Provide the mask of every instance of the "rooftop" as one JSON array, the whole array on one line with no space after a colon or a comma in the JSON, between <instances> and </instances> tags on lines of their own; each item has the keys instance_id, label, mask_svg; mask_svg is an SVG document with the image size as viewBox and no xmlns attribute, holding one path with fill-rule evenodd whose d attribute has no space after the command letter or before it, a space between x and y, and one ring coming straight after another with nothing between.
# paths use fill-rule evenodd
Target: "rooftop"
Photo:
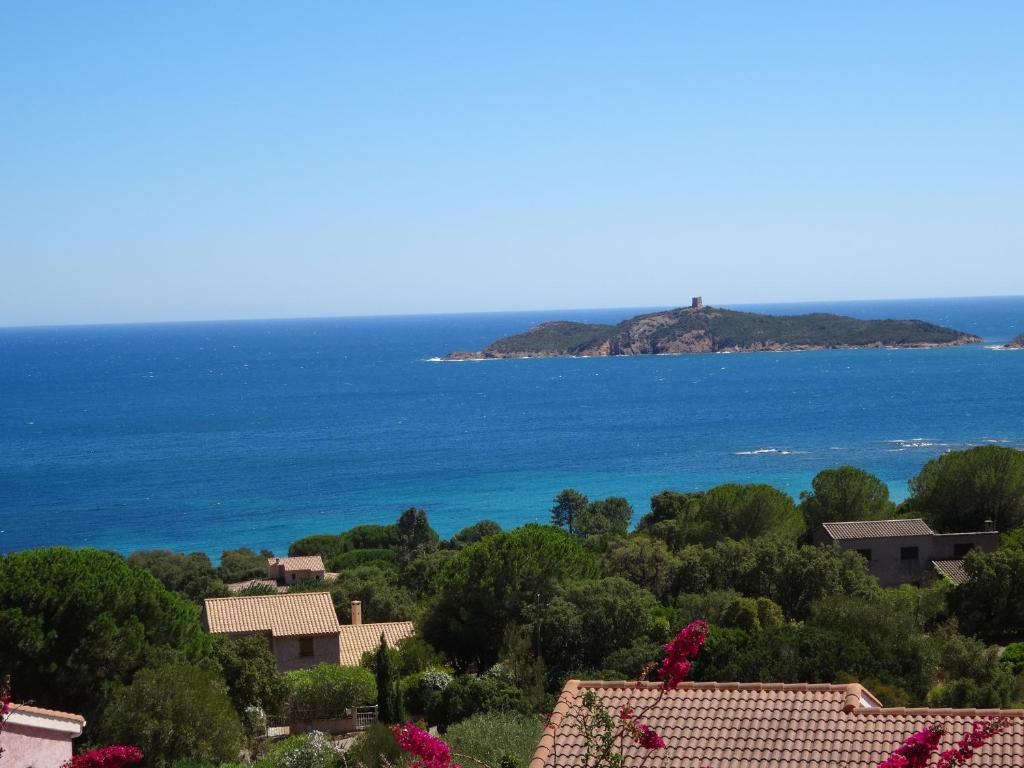
<instances>
[{"instance_id":1,"label":"rooftop","mask_svg":"<svg viewBox=\"0 0 1024 768\"><path fill-rule=\"evenodd\" d=\"M964 566L964 560L936 560L931 562L935 569L940 575L945 577L954 584L958 585L967 582L969 578L968 574Z\"/></svg>"},{"instance_id":2,"label":"rooftop","mask_svg":"<svg viewBox=\"0 0 1024 768\"><path fill-rule=\"evenodd\" d=\"M208 628L211 633L224 634L267 632L274 636L304 636L324 634L337 634L340 628L330 594L326 592L309 592L205 599L205 615Z\"/></svg>"},{"instance_id":3,"label":"rooftop","mask_svg":"<svg viewBox=\"0 0 1024 768\"><path fill-rule=\"evenodd\" d=\"M892 753L904 739L928 724L940 722L948 727L940 748L947 749L981 716L1000 715L1011 717L1011 729L988 742L979 754L979 764L989 768L1019 768L1024 765L1024 710L886 708L868 691L858 684L686 683L660 697L660 685L654 683L612 682L569 680L551 717L555 727L545 732L530 763L530 768L581 768L583 764L583 740L573 728L560 726L562 718L584 690L595 690L614 713L626 704L638 710L649 707L641 719L664 737L668 745L659 755L658 764L675 768L697 768L705 766L804 768L873 768ZM641 765L646 750L632 746L626 749L626 767Z\"/></svg>"},{"instance_id":4,"label":"rooftop","mask_svg":"<svg viewBox=\"0 0 1024 768\"><path fill-rule=\"evenodd\" d=\"M340 626L340 635L341 665L346 666L358 666L364 653L376 651L380 644L380 639L382 632L389 646L395 646L400 641L415 634L413 623L409 621L377 623Z\"/></svg>"},{"instance_id":5,"label":"rooftop","mask_svg":"<svg viewBox=\"0 0 1024 768\"><path fill-rule=\"evenodd\" d=\"M10 706L12 713L19 713L37 716L50 719L61 720L83 724L85 723L85 719L82 715L24 704L20 704L12 702Z\"/></svg>"},{"instance_id":6,"label":"rooftop","mask_svg":"<svg viewBox=\"0 0 1024 768\"><path fill-rule=\"evenodd\" d=\"M325 567L321 555L312 555L310 556L303 556L276 558L268 558L268 565L282 565L286 571L300 571L304 570L317 571L324 571Z\"/></svg>"},{"instance_id":7,"label":"rooftop","mask_svg":"<svg viewBox=\"0 0 1024 768\"><path fill-rule=\"evenodd\" d=\"M822 524L826 531L833 540L922 536L931 536L935 533L922 518L903 519L868 521L828 522Z\"/></svg>"}]
</instances>

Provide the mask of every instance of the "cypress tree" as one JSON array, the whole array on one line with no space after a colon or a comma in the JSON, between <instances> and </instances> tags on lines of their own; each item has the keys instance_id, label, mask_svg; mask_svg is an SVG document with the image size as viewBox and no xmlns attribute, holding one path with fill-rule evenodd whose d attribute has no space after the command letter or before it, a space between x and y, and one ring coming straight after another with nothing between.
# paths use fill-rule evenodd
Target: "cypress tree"
<instances>
[{"instance_id":1,"label":"cypress tree","mask_svg":"<svg viewBox=\"0 0 1024 768\"><path fill-rule=\"evenodd\" d=\"M399 705L395 697L397 682L386 639L382 632L380 640L380 644L375 657L375 669L377 689L378 721L391 724L399 722L400 718Z\"/></svg>"}]
</instances>

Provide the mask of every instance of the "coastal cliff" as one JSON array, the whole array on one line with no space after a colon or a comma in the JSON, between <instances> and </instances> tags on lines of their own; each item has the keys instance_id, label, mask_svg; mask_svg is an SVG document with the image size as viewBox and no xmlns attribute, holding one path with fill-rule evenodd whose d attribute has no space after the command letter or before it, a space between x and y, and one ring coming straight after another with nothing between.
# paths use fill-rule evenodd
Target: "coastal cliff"
<instances>
[{"instance_id":1,"label":"coastal cliff","mask_svg":"<svg viewBox=\"0 0 1024 768\"><path fill-rule=\"evenodd\" d=\"M767 315L700 306L639 315L616 325L591 324L565 321L545 322L523 333L499 339L478 352L453 352L442 359L449 361L539 357L643 355L651 354L686 354L720 352L788 351L846 348L922 348L956 346L980 342L977 336L918 320L865 320L825 313L790 316Z\"/></svg>"}]
</instances>

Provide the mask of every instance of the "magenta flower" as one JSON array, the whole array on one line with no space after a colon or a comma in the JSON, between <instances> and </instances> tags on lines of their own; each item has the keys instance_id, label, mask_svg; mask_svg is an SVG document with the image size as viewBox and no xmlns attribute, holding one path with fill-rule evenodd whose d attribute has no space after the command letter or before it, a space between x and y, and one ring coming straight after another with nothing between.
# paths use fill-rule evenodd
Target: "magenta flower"
<instances>
[{"instance_id":1,"label":"magenta flower","mask_svg":"<svg viewBox=\"0 0 1024 768\"><path fill-rule=\"evenodd\" d=\"M133 746L108 746L75 756L68 762L64 764L63 768L120 768L140 762L144 756L142 750Z\"/></svg>"},{"instance_id":2,"label":"magenta flower","mask_svg":"<svg viewBox=\"0 0 1024 768\"><path fill-rule=\"evenodd\" d=\"M966 764L973 756L975 751L984 745L986 741L1005 730L1010 723L1004 718L994 718L990 717L983 720L973 722L971 731L962 735L956 746L943 752L936 764L936 768L953 768Z\"/></svg>"},{"instance_id":3,"label":"magenta flower","mask_svg":"<svg viewBox=\"0 0 1024 768\"><path fill-rule=\"evenodd\" d=\"M637 732L635 736L635 740L640 746L650 750L663 748L667 745L662 737L655 732L653 728L645 724L637 723L636 728Z\"/></svg>"},{"instance_id":4,"label":"magenta flower","mask_svg":"<svg viewBox=\"0 0 1024 768\"><path fill-rule=\"evenodd\" d=\"M396 725L392 727L392 734L403 751L418 758L412 764L414 768L462 768L456 764L452 763L450 748L445 742L410 723L402 725Z\"/></svg>"},{"instance_id":5,"label":"magenta flower","mask_svg":"<svg viewBox=\"0 0 1024 768\"><path fill-rule=\"evenodd\" d=\"M932 754L935 750L944 731L942 727L937 725L929 725L909 737L886 760L879 764L878 768L927 768L928 762Z\"/></svg>"},{"instance_id":6,"label":"magenta flower","mask_svg":"<svg viewBox=\"0 0 1024 768\"><path fill-rule=\"evenodd\" d=\"M708 631L708 624L702 620L695 620L682 629L672 641L664 646L666 656L659 669L658 676L662 682L664 690L673 690L688 677L692 668L692 661L698 654L706 639Z\"/></svg>"}]
</instances>

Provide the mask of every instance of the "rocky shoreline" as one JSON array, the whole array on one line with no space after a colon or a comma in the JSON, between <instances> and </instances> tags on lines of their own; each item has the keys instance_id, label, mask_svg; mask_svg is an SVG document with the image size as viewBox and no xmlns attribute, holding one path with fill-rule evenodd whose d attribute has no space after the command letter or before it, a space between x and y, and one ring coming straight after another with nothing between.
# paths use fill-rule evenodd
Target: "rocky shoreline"
<instances>
[{"instance_id":1,"label":"rocky shoreline","mask_svg":"<svg viewBox=\"0 0 1024 768\"><path fill-rule=\"evenodd\" d=\"M439 359L446 362L563 357L590 357L768 352L797 352L836 349L924 349L962 346L982 342L981 337L917 320L862 320L823 313L799 316L769 316L701 306L642 315L612 326L556 321L543 323L523 333L497 340L482 350L453 352ZM1014 340L1024 347L1024 336Z\"/></svg>"}]
</instances>

